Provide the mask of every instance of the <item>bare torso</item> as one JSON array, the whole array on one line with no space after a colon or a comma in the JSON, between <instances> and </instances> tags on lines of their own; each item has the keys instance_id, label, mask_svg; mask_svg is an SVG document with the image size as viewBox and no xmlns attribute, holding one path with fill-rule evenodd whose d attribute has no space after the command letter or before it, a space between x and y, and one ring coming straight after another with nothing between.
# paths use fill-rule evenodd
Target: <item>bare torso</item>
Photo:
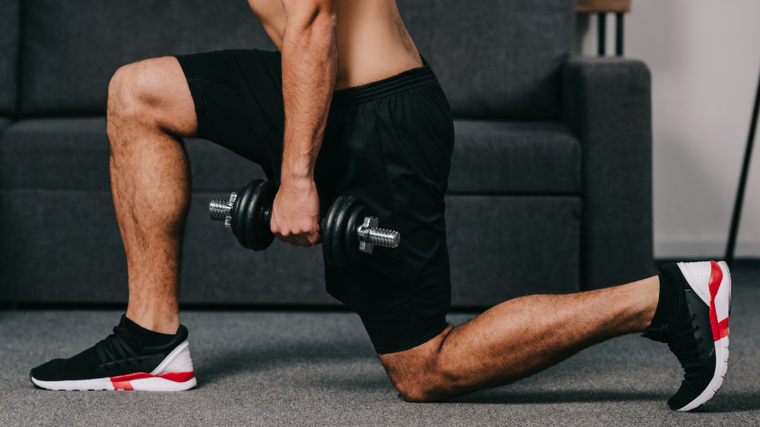
<instances>
[{"instance_id":1,"label":"bare torso","mask_svg":"<svg viewBox=\"0 0 760 427\"><path fill-rule=\"evenodd\" d=\"M360 85L383 79L422 65L419 54L400 17L394 0L334 0L337 17L336 40L338 52L337 58L338 64L335 88L336 90ZM281 48L286 22L286 12L281 0L248 0L250 6L263 25L267 33L277 47Z\"/></svg>"}]
</instances>

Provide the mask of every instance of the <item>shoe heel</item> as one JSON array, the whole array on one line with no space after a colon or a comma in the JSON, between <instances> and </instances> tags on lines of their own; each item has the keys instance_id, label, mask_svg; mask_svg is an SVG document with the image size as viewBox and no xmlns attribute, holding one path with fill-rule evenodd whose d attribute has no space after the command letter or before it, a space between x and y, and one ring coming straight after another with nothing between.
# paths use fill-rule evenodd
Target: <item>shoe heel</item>
<instances>
[{"instance_id":1,"label":"shoe heel","mask_svg":"<svg viewBox=\"0 0 760 427\"><path fill-rule=\"evenodd\" d=\"M712 262L707 261L703 262L678 263L677 264L684 278L687 282L689 286L699 297L706 305L710 305L711 298L709 285L712 272Z\"/></svg>"},{"instance_id":2,"label":"shoe heel","mask_svg":"<svg viewBox=\"0 0 760 427\"><path fill-rule=\"evenodd\" d=\"M158 375L173 372L187 372L194 371L189 349L189 341L184 341L175 348L151 373L153 375Z\"/></svg>"}]
</instances>

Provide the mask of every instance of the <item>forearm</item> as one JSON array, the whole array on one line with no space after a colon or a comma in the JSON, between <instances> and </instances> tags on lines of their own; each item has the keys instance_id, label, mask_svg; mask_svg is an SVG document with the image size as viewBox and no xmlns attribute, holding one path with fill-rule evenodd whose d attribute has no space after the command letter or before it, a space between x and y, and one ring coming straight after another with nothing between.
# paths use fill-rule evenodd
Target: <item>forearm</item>
<instances>
[{"instance_id":1,"label":"forearm","mask_svg":"<svg viewBox=\"0 0 760 427\"><path fill-rule=\"evenodd\" d=\"M288 7L288 2L284 2L288 11L288 18L281 47L283 90L285 113L284 147L282 163L281 180L283 184L304 180L313 180L314 165L321 145L335 82L337 67L337 51L335 39L335 14L329 2L314 3L308 7Z\"/></svg>"}]
</instances>

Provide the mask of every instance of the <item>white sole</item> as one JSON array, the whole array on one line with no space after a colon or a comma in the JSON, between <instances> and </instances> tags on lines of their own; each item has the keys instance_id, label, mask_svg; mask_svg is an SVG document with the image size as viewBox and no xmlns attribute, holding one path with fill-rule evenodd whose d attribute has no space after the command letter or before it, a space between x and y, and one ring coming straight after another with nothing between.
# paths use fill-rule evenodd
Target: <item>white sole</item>
<instances>
[{"instance_id":1,"label":"white sole","mask_svg":"<svg viewBox=\"0 0 760 427\"><path fill-rule=\"evenodd\" d=\"M51 390L69 391L104 390L130 390L153 391L182 391L190 389L197 385L189 349L189 341L185 341L179 345L150 373L137 373L119 376L80 380L54 381L44 381L31 377L32 382L39 387Z\"/></svg>"},{"instance_id":2,"label":"white sole","mask_svg":"<svg viewBox=\"0 0 760 427\"><path fill-rule=\"evenodd\" d=\"M712 398L722 384L727 371L729 352L728 322L731 299L731 279L730 272L726 263L722 261L717 263L722 273L722 279L714 298L714 304L718 323L726 322L725 336L714 341L716 361L715 371L711 381L702 393L691 402L677 411L685 412L695 409ZM690 285L704 302L710 307L713 299L708 285L704 278L706 273L704 263L678 263L679 268ZM712 262L709 269L712 270Z\"/></svg>"},{"instance_id":3,"label":"white sole","mask_svg":"<svg viewBox=\"0 0 760 427\"><path fill-rule=\"evenodd\" d=\"M32 382L38 386L49 390L66 391L88 391L119 390L163 391L182 391L190 389L197 385L197 381L194 376L187 381L179 382L156 376L141 378L114 382L111 377L83 380L59 381L44 381L31 378Z\"/></svg>"}]
</instances>

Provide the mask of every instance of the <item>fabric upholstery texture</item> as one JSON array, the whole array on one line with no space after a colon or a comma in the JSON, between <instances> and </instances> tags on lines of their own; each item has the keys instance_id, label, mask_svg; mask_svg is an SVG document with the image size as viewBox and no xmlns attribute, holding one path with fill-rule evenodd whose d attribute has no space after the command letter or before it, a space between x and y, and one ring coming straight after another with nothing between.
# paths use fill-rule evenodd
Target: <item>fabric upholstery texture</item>
<instances>
[{"instance_id":1,"label":"fabric upholstery texture","mask_svg":"<svg viewBox=\"0 0 760 427\"><path fill-rule=\"evenodd\" d=\"M13 121L9 118L5 117L0 117L0 133L2 133L12 122Z\"/></svg>"},{"instance_id":2,"label":"fabric upholstery texture","mask_svg":"<svg viewBox=\"0 0 760 427\"><path fill-rule=\"evenodd\" d=\"M16 122L0 135L0 188L13 189L19 188L28 189L61 190L110 190L109 167L109 147L105 132L105 118L76 118L64 118L24 120Z\"/></svg>"},{"instance_id":3,"label":"fabric upholstery texture","mask_svg":"<svg viewBox=\"0 0 760 427\"><path fill-rule=\"evenodd\" d=\"M584 287L597 288L640 279L655 272L651 259L653 248L652 217L651 84L649 70L643 62L623 59L572 58L566 65L563 74L563 117L582 142L583 162L583 207L583 257ZM615 231L624 226L625 232Z\"/></svg>"},{"instance_id":4,"label":"fabric upholstery texture","mask_svg":"<svg viewBox=\"0 0 760 427\"><path fill-rule=\"evenodd\" d=\"M525 193L576 194L581 192L581 148L579 142L569 127L559 122L520 122L455 120L455 130L456 140L449 183L449 193L475 193L520 194Z\"/></svg>"},{"instance_id":5,"label":"fabric upholstery texture","mask_svg":"<svg viewBox=\"0 0 760 427\"><path fill-rule=\"evenodd\" d=\"M565 293L581 290L580 254L578 250L581 240L580 227L581 203L579 197L565 196L447 196L447 225L448 241L452 270L452 302L457 307L487 307L517 296L538 293Z\"/></svg>"},{"instance_id":6,"label":"fabric upholstery texture","mask_svg":"<svg viewBox=\"0 0 760 427\"><path fill-rule=\"evenodd\" d=\"M449 186L449 193L478 193L515 194L531 193L576 194L580 192L580 144L568 127L558 122L497 122L457 120L455 124L456 142ZM108 142L105 130L105 120L100 117L74 118L29 119L14 123L0 138L0 188L31 188L96 190L107 191L111 188L108 173ZM193 188L197 191L236 191L252 179L265 178L261 168L225 149L207 141L191 139L185 142L193 176Z\"/></svg>"},{"instance_id":7,"label":"fabric upholstery texture","mask_svg":"<svg viewBox=\"0 0 760 427\"><path fill-rule=\"evenodd\" d=\"M110 193L103 191L24 189L4 190L0 191L0 211L4 214L0 226L1 244L7 245L0 262L4 285L0 289L0 301L33 302L115 303L127 301L126 264ZM447 196L447 228L452 270L452 304L459 307L477 307L494 305L509 298L539 292L567 292L580 290L579 252L580 234L580 201L577 197L469 196ZM197 192L193 194L184 247L181 302L210 304L341 305L324 291L323 266L320 248L304 249L277 242L265 251L254 252L241 248L227 228L210 221L207 208L210 199L223 195L217 192Z\"/></svg>"},{"instance_id":8,"label":"fabric upholstery texture","mask_svg":"<svg viewBox=\"0 0 760 427\"><path fill-rule=\"evenodd\" d=\"M25 0L22 50L21 115L69 115L76 114L103 115L106 110L107 89L111 76L120 66L146 58L231 48L254 48L274 49L262 27L244 1L209 2L200 0L168 0L156 1L144 0L122 1L83 0L71 1L49 0Z\"/></svg>"},{"instance_id":9,"label":"fabric upholstery texture","mask_svg":"<svg viewBox=\"0 0 760 427\"><path fill-rule=\"evenodd\" d=\"M531 120L555 118L559 115L560 99L560 74L562 65L570 55L574 38L574 0L510 1L489 1L485 3L473 3L456 0L397 1L402 17L419 50L432 65L450 102L454 116L461 118Z\"/></svg>"},{"instance_id":10,"label":"fabric upholstery texture","mask_svg":"<svg viewBox=\"0 0 760 427\"><path fill-rule=\"evenodd\" d=\"M16 108L17 84L17 71L18 51L20 32L20 0L0 0L0 115L14 115Z\"/></svg>"},{"instance_id":11,"label":"fabric upholstery texture","mask_svg":"<svg viewBox=\"0 0 760 427\"><path fill-rule=\"evenodd\" d=\"M109 164L109 150L105 119L101 117L76 117L72 118L50 118L21 120L9 127L0 137L0 188L25 188L110 191ZM193 175L193 188L197 191L237 190L253 179L266 177L260 167L221 147L207 141L193 139L185 141Z\"/></svg>"}]
</instances>

